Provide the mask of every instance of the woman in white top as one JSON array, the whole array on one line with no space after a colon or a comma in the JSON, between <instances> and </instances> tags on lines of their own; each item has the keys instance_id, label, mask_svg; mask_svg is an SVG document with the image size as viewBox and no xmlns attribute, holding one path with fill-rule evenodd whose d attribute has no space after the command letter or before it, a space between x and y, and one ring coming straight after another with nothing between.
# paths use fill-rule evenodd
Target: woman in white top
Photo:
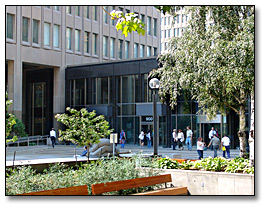
<instances>
[{"instance_id":1,"label":"woman in white top","mask_svg":"<svg viewBox=\"0 0 270 211\"><path fill-rule=\"evenodd\" d=\"M197 141L197 151L199 156L199 160L202 159L203 159L203 149L205 145L205 141L204 143L202 137L199 137Z\"/></svg>"},{"instance_id":2,"label":"woman in white top","mask_svg":"<svg viewBox=\"0 0 270 211\"><path fill-rule=\"evenodd\" d=\"M184 148L182 144L182 143L184 140L184 135L181 129L179 129L178 132L177 136L178 140L179 152L182 148L183 151Z\"/></svg>"},{"instance_id":3,"label":"woman in white top","mask_svg":"<svg viewBox=\"0 0 270 211\"><path fill-rule=\"evenodd\" d=\"M141 148L144 146L144 131L142 130L139 136L140 149Z\"/></svg>"}]
</instances>

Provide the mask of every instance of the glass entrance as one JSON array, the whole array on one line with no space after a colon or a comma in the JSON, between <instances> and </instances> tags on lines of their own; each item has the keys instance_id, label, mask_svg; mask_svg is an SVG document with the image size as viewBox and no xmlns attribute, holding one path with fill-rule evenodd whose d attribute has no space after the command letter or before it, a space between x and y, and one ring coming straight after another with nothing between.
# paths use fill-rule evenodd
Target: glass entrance
<instances>
[{"instance_id":1,"label":"glass entrance","mask_svg":"<svg viewBox=\"0 0 270 211\"><path fill-rule=\"evenodd\" d=\"M153 123L141 123L141 130L143 130L145 135L144 138L145 144L147 147L147 143L146 134L150 131L151 138L151 142L152 142L151 146L153 146Z\"/></svg>"},{"instance_id":2,"label":"glass entrance","mask_svg":"<svg viewBox=\"0 0 270 211\"><path fill-rule=\"evenodd\" d=\"M32 101L31 118L32 122L31 127L32 134L30 135L45 135L45 125L46 119L45 115L46 105L45 98L46 100L46 82L40 82L36 83L32 83L31 89L32 97Z\"/></svg>"},{"instance_id":3,"label":"glass entrance","mask_svg":"<svg viewBox=\"0 0 270 211\"><path fill-rule=\"evenodd\" d=\"M201 135L203 139L206 143L207 145L210 142L209 137L209 133L212 127L215 127L213 128L217 131L219 138L221 134L220 133L220 124L218 123L202 123L201 126L201 133L202 133Z\"/></svg>"}]
</instances>

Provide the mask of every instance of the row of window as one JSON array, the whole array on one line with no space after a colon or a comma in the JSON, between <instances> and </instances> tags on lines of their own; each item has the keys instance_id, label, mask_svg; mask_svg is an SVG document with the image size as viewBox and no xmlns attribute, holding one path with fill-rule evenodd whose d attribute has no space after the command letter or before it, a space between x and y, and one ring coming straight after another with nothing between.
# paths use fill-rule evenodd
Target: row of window
<instances>
[{"instance_id":1,"label":"row of window","mask_svg":"<svg viewBox=\"0 0 270 211\"><path fill-rule=\"evenodd\" d=\"M113 95L112 82L112 77L102 77L100 78L92 78L90 87L88 87L88 79L75 79L69 81L70 98L70 102L67 103L71 106L83 106L89 104L111 104ZM152 91L149 87L148 80L148 74L142 74L141 82L139 79L139 75L131 75L117 76L116 81L118 89L116 92L118 97L117 103L124 103L147 102L152 102ZM142 95L139 94L142 89ZM91 87L91 93L91 95L89 91Z\"/></svg>"},{"instance_id":2,"label":"row of window","mask_svg":"<svg viewBox=\"0 0 270 211\"><path fill-rule=\"evenodd\" d=\"M183 23L188 22L189 16L185 14L180 14L174 17L170 16L164 17L161 18L161 25L170 25L172 24L172 20L174 19L174 23L178 23L182 22ZM181 22L180 20L181 18Z\"/></svg>"},{"instance_id":3,"label":"row of window","mask_svg":"<svg viewBox=\"0 0 270 211\"><path fill-rule=\"evenodd\" d=\"M186 29L186 27L181 27L172 29L165 30L161 30L161 38L165 38L176 37L180 37Z\"/></svg>"},{"instance_id":4,"label":"row of window","mask_svg":"<svg viewBox=\"0 0 270 211\"><path fill-rule=\"evenodd\" d=\"M60 48L60 37L61 27L60 25L44 22L44 46L56 48ZM74 32L74 48L75 52L82 52L81 48L81 44L82 32L83 34L83 50L85 54L90 54L90 32L83 32L81 30L75 29ZM116 58L116 39L111 37L108 42L109 36L103 36L103 56L108 57L109 52L111 58ZM130 58L129 52L130 48L129 45L129 41L125 41L118 39L118 58L120 59L124 58L126 59ZM30 44L30 19L22 16L22 41ZM32 24L32 42L35 44L40 44L39 35L40 31L39 29L40 21L33 19ZM7 14L7 38L13 39L14 15ZM72 51L72 39L73 29L68 27L66 29L66 50ZM92 33L92 55L98 55L98 34ZM138 45L140 44L134 43L134 58L144 57L144 45L140 45L140 55L138 55ZM147 56L157 55L157 48L153 48L153 51L151 46L147 46ZM51 39L51 34L54 36ZM108 46L111 46L109 51Z\"/></svg>"},{"instance_id":5,"label":"row of window","mask_svg":"<svg viewBox=\"0 0 270 211\"><path fill-rule=\"evenodd\" d=\"M92 10L90 15L90 7L91 6L74 6L75 14L75 16L81 17L81 7L84 7L84 17L88 19L90 19L90 16L92 13L92 19L96 21L98 20L98 7L102 7L100 6L92 6ZM110 20L110 24L115 26L116 22L115 20L110 18L108 14L111 10L112 11L116 9L116 6L102 6L103 10L103 23L108 24ZM148 16L147 19L147 34L150 35L157 36L157 19L155 18L153 18L153 31L151 31L152 27L152 18ZM72 6L66 6L66 13L68 14L72 14ZM119 7L119 10L126 13L130 13L130 10L126 9ZM145 16L144 14L140 14L140 18L146 25L145 20ZM59 11L60 11L59 6L53 6L54 10ZM52 7L50 6L45 6L45 8L49 9Z\"/></svg>"}]
</instances>

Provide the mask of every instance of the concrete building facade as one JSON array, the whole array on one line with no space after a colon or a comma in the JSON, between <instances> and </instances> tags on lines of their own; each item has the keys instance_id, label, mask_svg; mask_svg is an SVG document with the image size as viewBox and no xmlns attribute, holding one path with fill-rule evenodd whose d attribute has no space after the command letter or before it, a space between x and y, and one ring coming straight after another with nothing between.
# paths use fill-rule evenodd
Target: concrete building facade
<instances>
[{"instance_id":1,"label":"concrete building facade","mask_svg":"<svg viewBox=\"0 0 270 211\"><path fill-rule=\"evenodd\" d=\"M160 13L154 7L146 6L35 6L6 6L6 87L9 99L12 99L13 103L9 111L13 113L26 124L26 132L30 135L47 135L51 127L58 127L54 117L57 113L61 113L65 111L65 70L68 65L86 64L109 61L148 57L157 55L160 51L160 17ZM109 16L104 10L111 12L113 9L123 11L123 13L130 12L137 13L146 25L146 32L144 37L135 32L126 37L115 29L116 20L111 20Z\"/></svg>"}]
</instances>

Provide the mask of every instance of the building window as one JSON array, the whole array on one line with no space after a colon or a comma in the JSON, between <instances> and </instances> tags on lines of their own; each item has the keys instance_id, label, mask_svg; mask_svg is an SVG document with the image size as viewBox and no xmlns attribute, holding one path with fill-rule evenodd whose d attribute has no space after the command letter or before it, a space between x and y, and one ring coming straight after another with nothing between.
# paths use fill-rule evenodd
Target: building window
<instances>
[{"instance_id":1,"label":"building window","mask_svg":"<svg viewBox=\"0 0 270 211\"><path fill-rule=\"evenodd\" d=\"M180 23L180 15L178 15L177 18L177 23Z\"/></svg>"},{"instance_id":2,"label":"building window","mask_svg":"<svg viewBox=\"0 0 270 211\"><path fill-rule=\"evenodd\" d=\"M144 45L141 44L140 47L140 56L141 58L144 57Z\"/></svg>"},{"instance_id":3,"label":"building window","mask_svg":"<svg viewBox=\"0 0 270 211\"><path fill-rule=\"evenodd\" d=\"M90 15L89 17L89 6L84 6L84 17L88 19L89 19Z\"/></svg>"},{"instance_id":4,"label":"building window","mask_svg":"<svg viewBox=\"0 0 270 211\"><path fill-rule=\"evenodd\" d=\"M125 41L125 59L128 59L129 57L129 41Z\"/></svg>"},{"instance_id":5,"label":"building window","mask_svg":"<svg viewBox=\"0 0 270 211\"><path fill-rule=\"evenodd\" d=\"M177 37L177 28L174 28L174 37Z\"/></svg>"},{"instance_id":6,"label":"building window","mask_svg":"<svg viewBox=\"0 0 270 211\"><path fill-rule=\"evenodd\" d=\"M169 49L168 48L168 44L169 43L165 42L165 50Z\"/></svg>"},{"instance_id":7,"label":"building window","mask_svg":"<svg viewBox=\"0 0 270 211\"><path fill-rule=\"evenodd\" d=\"M118 43L118 58L121 59L122 59L123 47L123 40L119 40Z\"/></svg>"},{"instance_id":8,"label":"building window","mask_svg":"<svg viewBox=\"0 0 270 211\"><path fill-rule=\"evenodd\" d=\"M89 34L91 33L87 32L84 32L84 53L90 54L89 53L89 39L90 35Z\"/></svg>"},{"instance_id":9,"label":"building window","mask_svg":"<svg viewBox=\"0 0 270 211\"><path fill-rule=\"evenodd\" d=\"M97 21L97 6L92 6L92 10L93 18L92 16L93 20Z\"/></svg>"},{"instance_id":10,"label":"building window","mask_svg":"<svg viewBox=\"0 0 270 211\"><path fill-rule=\"evenodd\" d=\"M147 34L150 35L151 35L151 17L147 17Z\"/></svg>"},{"instance_id":11,"label":"building window","mask_svg":"<svg viewBox=\"0 0 270 211\"><path fill-rule=\"evenodd\" d=\"M75 33L75 51L80 52L80 30L77 30L76 28Z\"/></svg>"},{"instance_id":12,"label":"building window","mask_svg":"<svg viewBox=\"0 0 270 211\"><path fill-rule=\"evenodd\" d=\"M134 58L138 58L138 44L136 43L134 43Z\"/></svg>"},{"instance_id":13,"label":"building window","mask_svg":"<svg viewBox=\"0 0 270 211\"><path fill-rule=\"evenodd\" d=\"M115 24L115 19L110 18L111 25L114 26ZM110 11L111 11L115 10L115 6L110 6Z\"/></svg>"},{"instance_id":14,"label":"building window","mask_svg":"<svg viewBox=\"0 0 270 211\"><path fill-rule=\"evenodd\" d=\"M6 33L7 33L6 36L8 38L13 39L14 23L14 15L8 14L7 15L7 24L6 28L7 26Z\"/></svg>"},{"instance_id":15,"label":"building window","mask_svg":"<svg viewBox=\"0 0 270 211\"><path fill-rule=\"evenodd\" d=\"M44 45L49 46L50 44L50 24L45 22L44 23Z\"/></svg>"},{"instance_id":16,"label":"building window","mask_svg":"<svg viewBox=\"0 0 270 211\"><path fill-rule=\"evenodd\" d=\"M72 14L71 6L66 6L66 13L68 14Z\"/></svg>"},{"instance_id":17,"label":"building window","mask_svg":"<svg viewBox=\"0 0 270 211\"><path fill-rule=\"evenodd\" d=\"M66 48L67 50L71 50L71 35L72 29L70 28L66 28Z\"/></svg>"},{"instance_id":18,"label":"building window","mask_svg":"<svg viewBox=\"0 0 270 211\"><path fill-rule=\"evenodd\" d=\"M157 36L157 19L154 18L153 21L153 35L156 36Z\"/></svg>"},{"instance_id":19,"label":"building window","mask_svg":"<svg viewBox=\"0 0 270 211\"><path fill-rule=\"evenodd\" d=\"M54 6L54 10L59 11L59 6Z\"/></svg>"},{"instance_id":20,"label":"building window","mask_svg":"<svg viewBox=\"0 0 270 211\"><path fill-rule=\"evenodd\" d=\"M59 34L60 30L59 31L60 26L55 24L54 25L54 30L53 34L54 32L53 41L53 46L59 48L59 44L60 32Z\"/></svg>"},{"instance_id":21,"label":"building window","mask_svg":"<svg viewBox=\"0 0 270 211\"><path fill-rule=\"evenodd\" d=\"M171 37L171 29L169 29L168 32L168 37Z\"/></svg>"},{"instance_id":22,"label":"building window","mask_svg":"<svg viewBox=\"0 0 270 211\"><path fill-rule=\"evenodd\" d=\"M185 21L185 16L186 15L182 14L182 23L186 22Z\"/></svg>"},{"instance_id":23,"label":"building window","mask_svg":"<svg viewBox=\"0 0 270 211\"><path fill-rule=\"evenodd\" d=\"M95 104L109 104L109 91L110 77L103 77L101 78L94 78L92 82L92 86L93 91L92 98L92 103Z\"/></svg>"},{"instance_id":24,"label":"building window","mask_svg":"<svg viewBox=\"0 0 270 211\"><path fill-rule=\"evenodd\" d=\"M74 105L78 105L82 106L85 105L87 93L86 94L87 86L87 79L78 79L74 80L70 80L70 87L71 99L70 97L71 103L69 104L76 106Z\"/></svg>"},{"instance_id":25,"label":"building window","mask_svg":"<svg viewBox=\"0 0 270 211\"><path fill-rule=\"evenodd\" d=\"M161 21L161 25L164 25L164 18L162 16Z\"/></svg>"},{"instance_id":26,"label":"building window","mask_svg":"<svg viewBox=\"0 0 270 211\"><path fill-rule=\"evenodd\" d=\"M29 18L27 18L23 17L22 22L22 41L28 42L28 38L29 24Z\"/></svg>"},{"instance_id":27,"label":"building window","mask_svg":"<svg viewBox=\"0 0 270 211\"><path fill-rule=\"evenodd\" d=\"M103 55L104 57L108 57L108 52L107 54L108 47L107 49L108 45L108 37L107 36L103 36Z\"/></svg>"},{"instance_id":28,"label":"building window","mask_svg":"<svg viewBox=\"0 0 270 211\"><path fill-rule=\"evenodd\" d=\"M139 93L139 79L138 75L123 75L118 78L118 88L119 86L118 93L118 103L132 103L139 102L139 95L136 93ZM118 112L120 116L121 115L125 115L134 114L135 112L135 108L133 108L134 104L133 105L129 104L131 105L121 105L121 107L119 107L120 112Z\"/></svg>"},{"instance_id":29,"label":"building window","mask_svg":"<svg viewBox=\"0 0 270 211\"><path fill-rule=\"evenodd\" d=\"M75 6L75 14L76 16L80 16L80 6Z\"/></svg>"},{"instance_id":30,"label":"building window","mask_svg":"<svg viewBox=\"0 0 270 211\"><path fill-rule=\"evenodd\" d=\"M157 48L154 47L153 50L153 55L156 56L157 56Z\"/></svg>"},{"instance_id":31,"label":"building window","mask_svg":"<svg viewBox=\"0 0 270 211\"><path fill-rule=\"evenodd\" d=\"M110 38L110 56L111 58L115 58L115 39L114 38Z\"/></svg>"},{"instance_id":32,"label":"building window","mask_svg":"<svg viewBox=\"0 0 270 211\"><path fill-rule=\"evenodd\" d=\"M91 52L95 55L97 55L97 43L98 35L93 33L92 36L92 44L93 52Z\"/></svg>"},{"instance_id":33,"label":"building window","mask_svg":"<svg viewBox=\"0 0 270 211\"><path fill-rule=\"evenodd\" d=\"M147 46L147 57L150 57L151 55L151 47L149 46Z\"/></svg>"},{"instance_id":34,"label":"building window","mask_svg":"<svg viewBox=\"0 0 270 211\"><path fill-rule=\"evenodd\" d=\"M164 30L161 30L161 38L165 37L164 36Z\"/></svg>"},{"instance_id":35,"label":"building window","mask_svg":"<svg viewBox=\"0 0 270 211\"><path fill-rule=\"evenodd\" d=\"M168 30L165 30L165 38L167 38L168 37L167 32L168 34Z\"/></svg>"},{"instance_id":36,"label":"building window","mask_svg":"<svg viewBox=\"0 0 270 211\"><path fill-rule=\"evenodd\" d=\"M33 20L33 43L34 43L38 44L38 40L39 28L39 21L34 19Z\"/></svg>"},{"instance_id":37,"label":"building window","mask_svg":"<svg viewBox=\"0 0 270 211\"><path fill-rule=\"evenodd\" d=\"M143 23L144 23L145 19L145 15L141 14L140 13L140 18Z\"/></svg>"},{"instance_id":38,"label":"building window","mask_svg":"<svg viewBox=\"0 0 270 211\"><path fill-rule=\"evenodd\" d=\"M165 17L164 20L165 25L167 25L167 17Z\"/></svg>"},{"instance_id":39,"label":"building window","mask_svg":"<svg viewBox=\"0 0 270 211\"><path fill-rule=\"evenodd\" d=\"M106 12L104 10L106 10L107 12L107 6L103 6L104 9L103 12L103 22L107 24L108 22L108 16Z\"/></svg>"}]
</instances>

